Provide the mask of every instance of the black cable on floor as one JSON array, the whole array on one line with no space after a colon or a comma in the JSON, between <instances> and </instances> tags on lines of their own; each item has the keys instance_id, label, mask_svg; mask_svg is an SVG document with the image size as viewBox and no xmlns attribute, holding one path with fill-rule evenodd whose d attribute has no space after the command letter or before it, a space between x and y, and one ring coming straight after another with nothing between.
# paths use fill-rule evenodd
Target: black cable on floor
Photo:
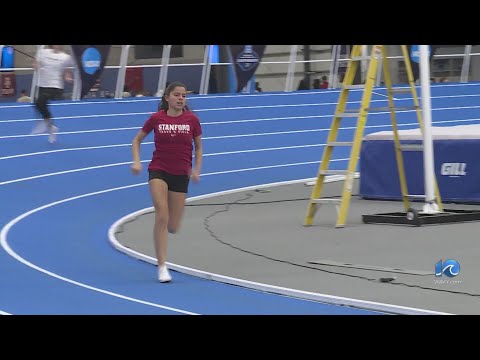
<instances>
[{"instance_id":1,"label":"black cable on floor","mask_svg":"<svg viewBox=\"0 0 480 360\"><path fill-rule=\"evenodd\" d=\"M247 193L245 197L232 202L219 204L204 204L207 205L225 205L224 209L215 211L206 217L205 217L203 222L205 229L210 235L213 238L220 243L242 252L269 260L290 265L297 267L315 270L330 274L343 276L365 280L377 283L382 283L392 285L404 286L408 287L447 293L465 295L475 297L480 297L480 294L471 293L459 291L447 290L434 288L418 285L414 285L402 282L398 282L392 281L384 282L376 278L372 278L364 276L350 274L327 270L307 265L295 263L288 261L275 258L268 256L244 249L226 242L216 235L212 229L210 224L210 220L217 215L229 211L232 205L252 204L269 203L285 201L287 200L278 200L263 202L248 203L240 202L251 199L254 195L253 193ZM286 201L292 201L307 200L309 199L294 199Z\"/></svg>"}]
</instances>

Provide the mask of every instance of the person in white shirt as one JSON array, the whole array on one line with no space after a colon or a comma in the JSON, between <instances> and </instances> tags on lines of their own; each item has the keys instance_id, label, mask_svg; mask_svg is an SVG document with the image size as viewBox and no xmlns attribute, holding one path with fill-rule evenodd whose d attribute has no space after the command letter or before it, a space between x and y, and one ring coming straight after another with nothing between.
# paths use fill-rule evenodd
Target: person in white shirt
<instances>
[{"instance_id":1,"label":"person in white shirt","mask_svg":"<svg viewBox=\"0 0 480 360\"><path fill-rule=\"evenodd\" d=\"M15 101L20 102L30 102L32 101L31 97L28 96L26 90L21 90L20 97Z\"/></svg>"},{"instance_id":2,"label":"person in white shirt","mask_svg":"<svg viewBox=\"0 0 480 360\"><path fill-rule=\"evenodd\" d=\"M35 101L35 107L40 114L43 120L31 133L36 134L43 133L48 131L49 135L49 142L52 143L56 141L56 133L59 129L54 125L49 107L49 101L54 100L63 100L64 81L73 83L73 61L71 56L63 51L63 45L51 45L48 48L40 49L34 61L33 66L38 71L38 95Z\"/></svg>"}]
</instances>

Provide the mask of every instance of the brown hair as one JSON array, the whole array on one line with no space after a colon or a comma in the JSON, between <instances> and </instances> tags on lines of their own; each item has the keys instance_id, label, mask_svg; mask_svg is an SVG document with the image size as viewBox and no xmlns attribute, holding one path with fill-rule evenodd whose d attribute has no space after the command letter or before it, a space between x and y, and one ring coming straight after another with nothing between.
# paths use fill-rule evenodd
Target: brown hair
<instances>
[{"instance_id":1,"label":"brown hair","mask_svg":"<svg viewBox=\"0 0 480 360\"><path fill-rule=\"evenodd\" d=\"M168 103L165 98L165 96L167 96L171 94L176 87L182 87L186 90L187 90L187 86L180 82L173 82L169 84L165 90L158 108L159 112L161 110L168 110ZM190 110L187 104L184 108L184 110Z\"/></svg>"}]
</instances>

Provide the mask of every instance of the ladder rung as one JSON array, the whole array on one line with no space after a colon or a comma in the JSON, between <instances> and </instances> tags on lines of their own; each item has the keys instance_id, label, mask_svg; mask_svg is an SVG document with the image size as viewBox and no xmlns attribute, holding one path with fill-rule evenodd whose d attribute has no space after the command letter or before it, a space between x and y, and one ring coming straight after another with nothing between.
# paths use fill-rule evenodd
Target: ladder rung
<instances>
[{"instance_id":1,"label":"ladder rung","mask_svg":"<svg viewBox=\"0 0 480 360\"><path fill-rule=\"evenodd\" d=\"M337 204L341 203L341 199L327 198L319 198L317 199L312 199L311 202L316 203L333 204Z\"/></svg>"},{"instance_id":2,"label":"ladder rung","mask_svg":"<svg viewBox=\"0 0 480 360\"><path fill-rule=\"evenodd\" d=\"M379 107L375 108L369 108L368 111L390 111L391 108L389 107Z\"/></svg>"},{"instance_id":3,"label":"ladder rung","mask_svg":"<svg viewBox=\"0 0 480 360\"><path fill-rule=\"evenodd\" d=\"M414 106L408 106L406 107L394 107L393 110L396 111L414 110L418 107ZM369 108L368 111L389 111L392 109L389 107L380 107L376 108Z\"/></svg>"},{"instance_id":4,"label":"ladder rung","mask_svg":"<svg viewBox=\"0 0 480 360\"><path fill-rule=\"evenodd\" d=\"M392 88L391 91L391 93L411 93L411 89L409 88Z\"/></svg>"},{"instance_id":5,"label":"ladder rung","mask_svg":"<svg viewBox=\"0 0 480 360\"><path fill-rule=\"evenodd\" d=\"M425 195L409 194L408 193L407 197L412 198L424 198L427 196Z\"/></svg>"},{"instance_id":6,"label":"ladder rung","mask_svg":"<svg viewBox=\"0 0 480 360\"><path fill-rule=\"evenodd\" d=\"M401 151L424 151L424 143L419 139L400 136L396 128L395 112L408 112L417 115L420 127L421 123L420 112L421 108L417 102L417 90L413 83L413 75L411 71L407 45L401 45L402 53L407 56L404 60L407 70L408 84L393 84L388 80L385 89L388 101L381 104L374 103L371 98L376 85L377 75L382 71L385 79L389 80L390 74L386 61L387 57L385 45L374 45L370 54L363 53L362 45L353 45L351 52L351 59L348 59L347 75L341 85L341 89L330 131L324 147L324 155L315 181L310 181L305 185L314 185L304 222L305 227L313 224L314 217L318 209L317 204L334 204L337 213L336 228L345 227L348 208L351 201L351 193L353 186L353 179L359 175L350 169L357 167L357 162L360 158L361 143L364 135L364 126L370 113L378 115L383 113L391 115L392 124L395 128L395 141L394 150L401 159ZM351 147L349 170L328 170L332 151L335 146ZM337 178L345 180L341 196L331 196L322 195L323 184L328 180ZM338 132L342 118L355 118L357 130L353 138L338 138ZM427 199L426 195L408 194L408 189L402 187L402 198L405 204L409 200L414 201L423 201ZM362 81L356 82L356 72L360 71L360 61L366 61L368 68L368 76ZM347 100L354 89L364 93L360 102ZM405 182L403 165L398 169L401 176L399 180ZM440 198L437 186L435 182L436 197ZM403 94L408 95L398 97L392 94ZM333 175L327 179L326 175ZM375 105L384 105L379 108ZM409 100L404 102L400 100Z\"/></svg>"},{"instance_id":7,"label":"ladder rung","mask_svg":"<svg viewBox=\"0 0 480 360\"><path fill-rule=\"evenodd\" d=\"M342 113L338 113L334 116L337 117L348 117L353 118L351 117L357 118L360 114L357 109L357 112L353 113L354 112Z\"/></svg>"},{"instance_id":8,"label":"ladder rung","mask_svg":"<svg viewBox=\"0 0 480 360\"><path fill-rule=\"evenodd\" d=\"M325 145L330 146L352 146L353 144L353 142L329 142Z\"/></svg>"},{"instance_id":9,"label":"ladder rung","mask_svg":"<svg viewBox=\"0 0 480 360\"><path fill-rule=\"evenodd\" d=\"M319 171L319 175L344 175L348 173L348 171L346 170L321 170L323 171Z\"/></svg>"},{"instance_id":10,"label":"ladder rung","mask_svg":"<svg viewBox=\"0 0 480 360\"><path fill-rule=\"evenodd\" d=\"M400 148L401 148L402 151L423 151L424 147L423 148L423 144L401 144Z\"/></svg>"},{"instance_id":11,"label":"ladder rung","mask_svg":"<svg viewBox=\"0 0 480 360\"><path fill-rule=\"evenodd\" d=\"M370 60L371 58L371 56L354 56L350 58L352 59L351 60L355 61Z\"/></svg>"},{"instance_id":12,"label":"ladder rung","mask_svg":"<svg viewBox=\"0 0 480 360\"><path fill-rule=\"evenodd\" d=\"M415 110L417 109L417 106L406 106L404 107L395 107L394 110L398 111Z\"/></svg>"},{"instance_id":13,"label":"ladder rung","mask_svg":"<svg viewBox=\"0 0 480 360\"><path fill-rule=\"evenodd\" d=\"M364 89L365 85L364 84L350 85L345 85L345 84L341 87L344 89Z\"/></svg>"}]
</instances>

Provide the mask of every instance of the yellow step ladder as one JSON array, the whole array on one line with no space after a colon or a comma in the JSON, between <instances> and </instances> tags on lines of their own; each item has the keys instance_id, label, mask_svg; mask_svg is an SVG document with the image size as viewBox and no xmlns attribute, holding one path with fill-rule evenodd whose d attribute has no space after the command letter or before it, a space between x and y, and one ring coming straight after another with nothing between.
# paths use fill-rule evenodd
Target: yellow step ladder
<instances>
[{"instance_id":1,"label":"yellow step ladder","mask_svg":"<svg viewBox=\"0 0 480 360\"><path fill-rule=\"evenodd\" d=\"M345 226L350 202L355 175L368 113L372 111L389 111L393 130L395 151L403 202L405 211L410 210L410 199L414 198L425 197L424 195L409 195L404 170L402 151L423 151L423 145L402 145L399 138L395 111L402 110L415 110L421 131L423 135L423 121L415 86L407 45L400 45L408 78L409 88L392 88L392 84L388 64L386 45L373 45L370 56L362 56L362 45L354 45L341 88L340 95L323 154L316 180L310 198L304 222L304 226L312 226L318 204L335 204L337 208L337 219L335 227L340 228ZM380 108L369 108L372 94L376 80L380 61L382 61L382 68L388 96L388 107ZM326 198L320 198L326 176L340 174L345 176L342 194L340 199ZM347 171L329 170L329 165L335 146L351 146L351 152ZM356 117L357 121L353 142L337 141L341 119ZM364 89L360 109L346 109L349 92L354 89ZM400 108L395 106L393 96L397 93L411 93L413 100L413 106ZM353 84L355 76L360 69L360 61L369 61L366 77L364 84ZM439 210L444 211L441 201L436 180L435 181L435 195Z\"/></svg>"}]
</instances>

